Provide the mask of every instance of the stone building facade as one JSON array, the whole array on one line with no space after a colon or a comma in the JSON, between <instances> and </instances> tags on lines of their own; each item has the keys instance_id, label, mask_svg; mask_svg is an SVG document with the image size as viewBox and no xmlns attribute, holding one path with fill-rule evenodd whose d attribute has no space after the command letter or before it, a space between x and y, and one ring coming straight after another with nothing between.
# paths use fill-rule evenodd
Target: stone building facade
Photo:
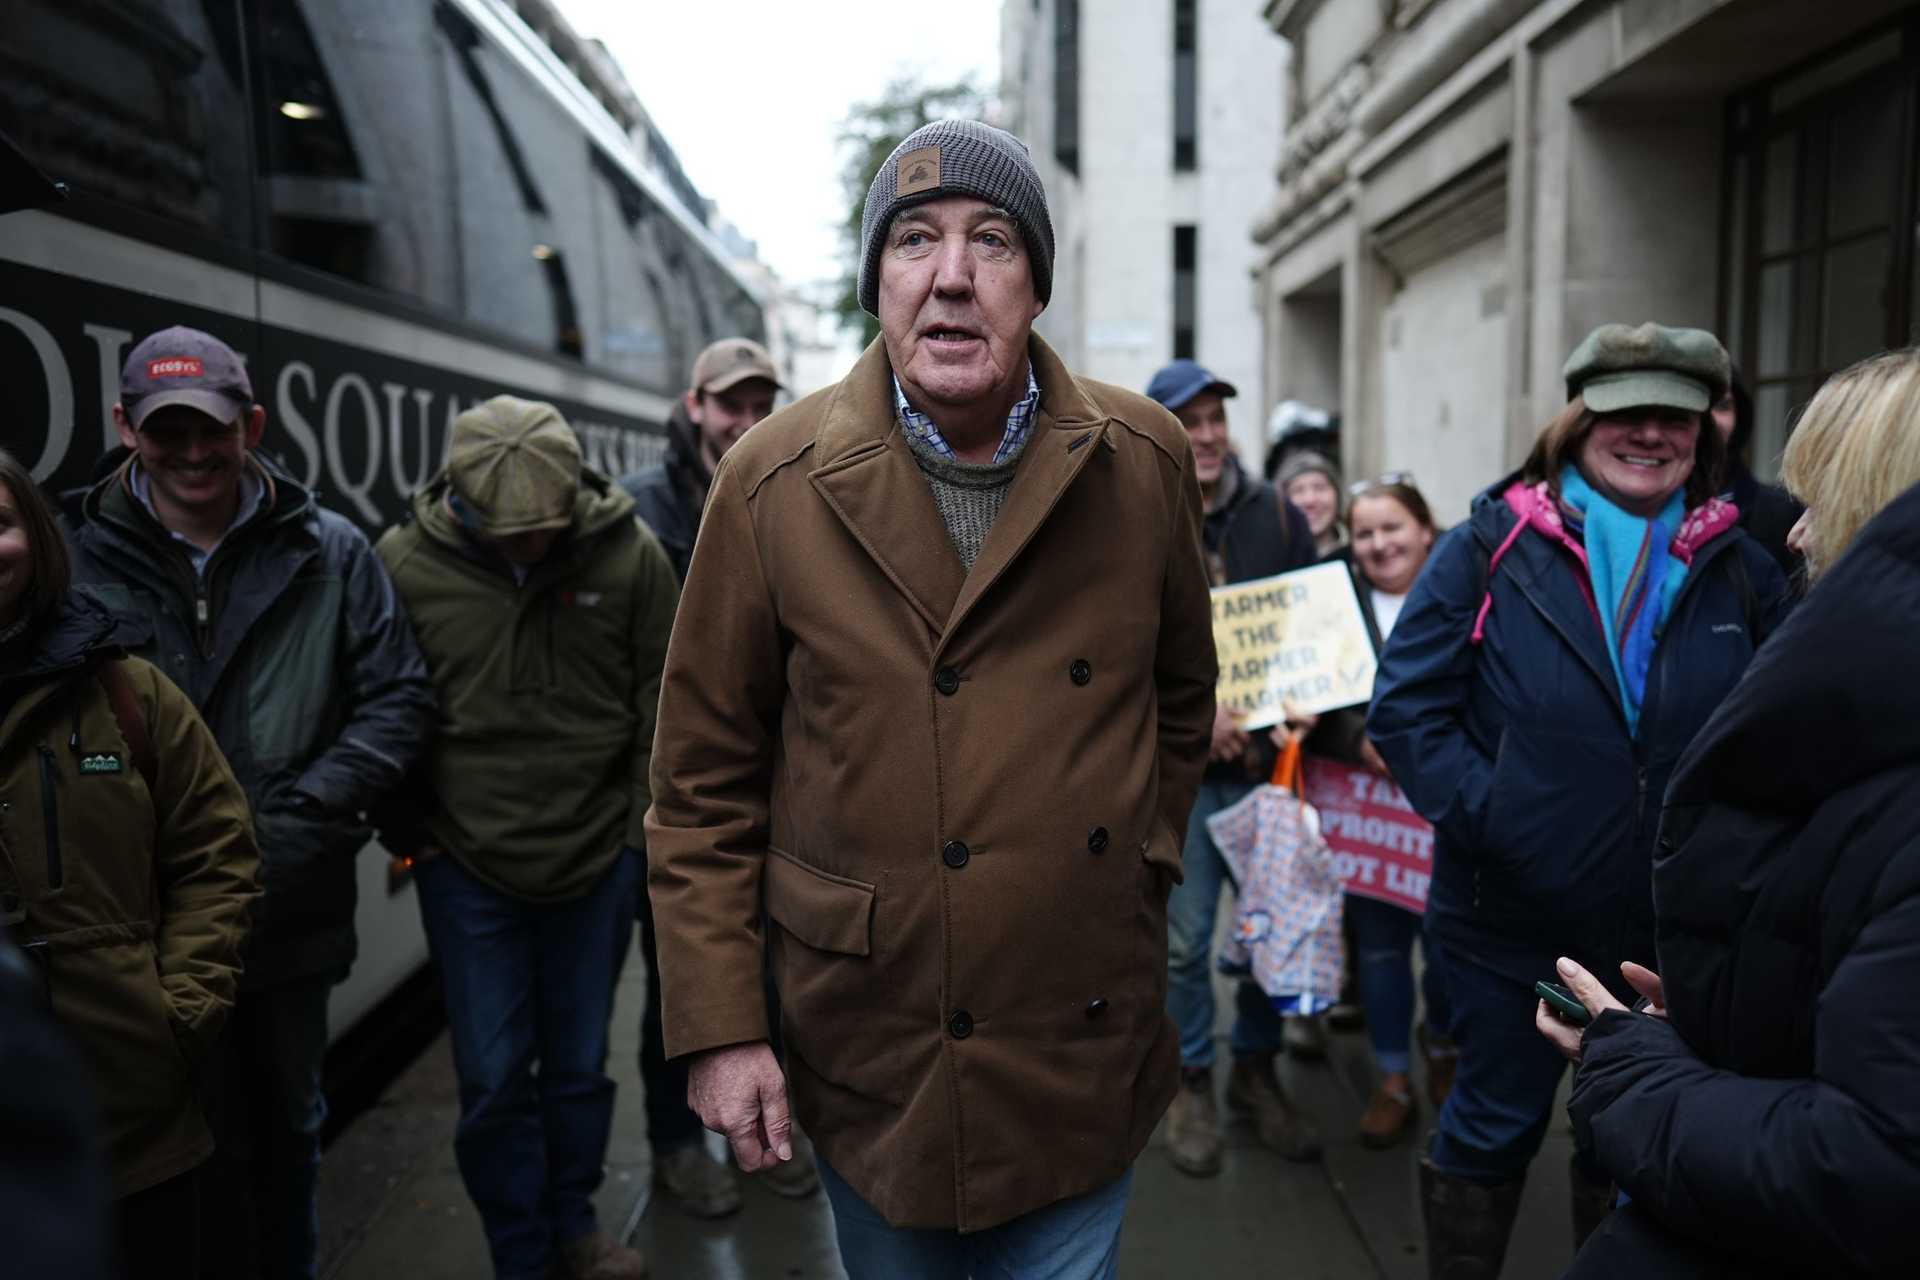
<instances>
[{"instance_id":1,"label":"stone building facade","mask_svg":"<svg viewBox=\"0 0 1920 1280\"><path fill-rule=\"evenodd\" d=\"M1792 413L1826 374L1868 353L1914 340L1916 112L1920 96L1920 5L1872 0L1269 0L1264 17L1290 47L1290 119L1266 205L1253 226L1268 397L1339 405L1349 472L1412 471L1446 524L1464 518L1472 495L1520 461L1537 430L1566 401L1560 368L1570 348L1596 323L1652 319L1719 332L1756 394L1755 470L1772 476Z\"/></svg>"},{"instance_id":2,"label":"stone building facade","mask_svg":"<svg viewBox=\"0 0 1920 1280\"><path fill-rule=\"evenodd\" d=\"M1269 161L1281 144L1286 48L1269 33L1253 0L1003 0L1001 123L1027 142L1047 188L1057 243L1056 292L1036 328L1077 372L1140 391L1158 368L1177 356L1192 356L1237 386L1242 397L1230 405L1230 424L1244 460L1259 463L1264 400L1259 318L1247 274L1247 228L1270 195Z\"/></svg>"}]
</instances>

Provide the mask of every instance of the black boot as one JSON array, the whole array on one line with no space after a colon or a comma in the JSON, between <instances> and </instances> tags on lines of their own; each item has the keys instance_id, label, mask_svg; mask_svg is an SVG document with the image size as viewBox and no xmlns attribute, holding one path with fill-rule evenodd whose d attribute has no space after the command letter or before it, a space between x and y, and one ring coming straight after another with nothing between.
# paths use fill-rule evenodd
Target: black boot
<instances>
[{"instance_id":1,"label":"black boot","mask_svg":"<svg viewBox=\"0 0 1920 1280\"><path fill-rule=\"evenodd\" d=\"M1429 1280L1498 1280L1524 1185L1524 1177L1491 1186L1439 1173L1427 1157L1420 1160L1422 1212L1426 1230Z\"/></svg>"},{"instance_id":2,"label":"black boot","mask_svg":"<svg viewBox=\"0 0 1920 1280\"><path fill-rule=\"evenodd\" d=\"M1611 1180L1595 1180L1594 1172L1584 1172L1581 1159L1577 1153L1569 1161L1569 1179L1574 1253L1578 1254L1588 1238L1599 1226L1616 1201L1615 1188Z\"/></svg>"}]
</instances>

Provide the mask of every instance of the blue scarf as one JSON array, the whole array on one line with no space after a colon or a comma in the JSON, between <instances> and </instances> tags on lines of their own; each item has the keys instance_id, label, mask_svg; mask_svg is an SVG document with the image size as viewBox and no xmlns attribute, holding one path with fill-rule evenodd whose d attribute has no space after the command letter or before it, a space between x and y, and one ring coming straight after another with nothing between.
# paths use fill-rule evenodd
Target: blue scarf
<instances>
[{"instance_id":1,"label":"blue scarf","mask_svg":"<svg viewBox=\"0 0 1920 1280\"><path fill-rule=\"evenodd\" d=\"M1631 733L1636 736L1648 672L1657 638L1686 577L1688 565L1670 554L1673 539L1684 517L1684 501L1677 491L1651 521L1626 512L1595 491L1572 464L1560 476L1560 494L1569 529L1584 542L1591 582L1608 651Z\"/></svg>"}]
</instances>

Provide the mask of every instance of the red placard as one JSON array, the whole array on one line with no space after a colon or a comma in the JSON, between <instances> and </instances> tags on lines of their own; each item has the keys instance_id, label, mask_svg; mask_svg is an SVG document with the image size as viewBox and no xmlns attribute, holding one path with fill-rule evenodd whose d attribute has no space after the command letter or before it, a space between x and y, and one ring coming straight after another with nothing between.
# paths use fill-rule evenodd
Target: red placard
<instances>
[{"instance_id":1,"label":"red placard","mask_svg":"<svg viewBox=\"0 0 1920 1280\"><path fill-rule=\"evenodd\" d=\"M1305 759L1304 799L1318 811L1325 840L1334 855L1337 870L1347 893L1374 898L1423 915L1432 868L1433 835L1431 826L1415 812L1398 786L1390 780L1368 770L1309 755Z\"/></svg>"}]
</instances>

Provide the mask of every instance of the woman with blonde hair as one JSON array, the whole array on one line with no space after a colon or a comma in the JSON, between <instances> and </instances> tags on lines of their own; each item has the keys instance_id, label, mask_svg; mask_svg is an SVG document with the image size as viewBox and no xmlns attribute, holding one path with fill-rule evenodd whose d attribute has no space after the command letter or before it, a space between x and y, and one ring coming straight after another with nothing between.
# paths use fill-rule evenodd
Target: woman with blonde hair
<instances>
[{"instance_id":1,"label":"woman with blonde hair","mask_svg":"<svg viewBox=\"0 0 1920 1280\"><path fill-rule=\"evenodd\" d=\"M1538 1028L1578 1065L1570 1108L1577 1132L1629 1198L1579 1254L1573 1276L1854 1277L1920 1274L1920 1239L1909 1222L1920 1189L1920 889L1920 682L1914 679L1914 636L1920 633L1920 350L1885 352L1832 376L1811 401L1785 453L1785 483L1807 508L1791 535L1813 582L1805 602L1771 640L1680 762L1668 794L1653 869L1659 971L1626 965L1622 976L1645 998L1642 1012L1629 1012L1588 969L1562 958L1558 971L1592 1018L1585 1030L1536 1010Z\"/></svg>"}]
</instances>

